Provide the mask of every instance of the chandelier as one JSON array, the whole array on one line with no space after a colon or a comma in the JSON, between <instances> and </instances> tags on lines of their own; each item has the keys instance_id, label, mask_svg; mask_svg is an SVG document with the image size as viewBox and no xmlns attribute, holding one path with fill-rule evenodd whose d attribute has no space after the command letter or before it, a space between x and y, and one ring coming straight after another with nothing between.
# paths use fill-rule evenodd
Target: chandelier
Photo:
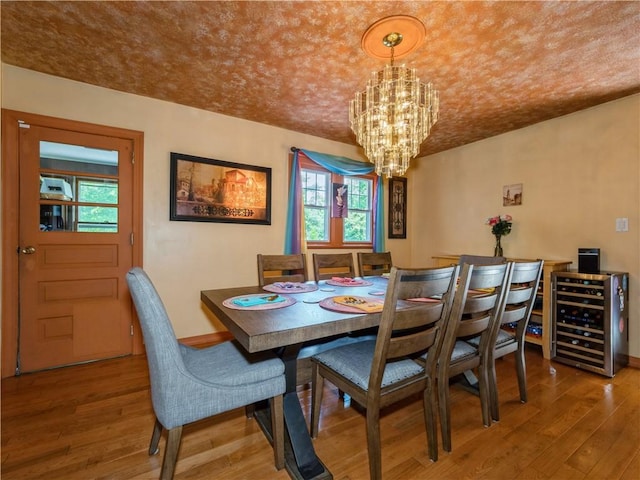
<instances>
[{"instance_id":1,"label":"chandelier","mask_svg":"<svg viewBox=\"0 0 640 480\"><path fill-rule=\"evenodd\" d=\"M380 71L372 73L365 90L355 94L355 98L350 102L349 117L352 129L367 158L374 163L376 174L388 176L403 175L409 167L410 160L419 153L421 143L429 136L431 129L438 119L439 101L438 91L434 89L431 83L421 83L414 69L394 65L394 55L405 37L410 41L403 46L398 56L405 55L418 47L424 38L425 30L424 25L417 18L405 16L395 16L383 19L370 26L362 40L363 49L370 55L379 58L390 58L390 63ZM379 50L381 32L386 32L381 39L383 47L388 49L389 56ZM408 35L399 33L401 27L408 31Z\"/></svg>"}]
</instances>

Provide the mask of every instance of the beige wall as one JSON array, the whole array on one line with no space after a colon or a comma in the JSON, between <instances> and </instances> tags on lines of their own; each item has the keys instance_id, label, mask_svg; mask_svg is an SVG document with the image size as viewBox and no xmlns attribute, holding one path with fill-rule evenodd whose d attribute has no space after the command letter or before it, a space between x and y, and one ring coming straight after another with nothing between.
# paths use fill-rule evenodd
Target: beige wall
<instances>
[{"instance_id":1,"label":"beige wall","mask_svg":"<svg viewBox=\"0 0 640 480\"><path fill-rule=\"evenodd\" d=\"M256 253L283 251L287 193L287 159L291 146L362 159L359 148L323 139L152 99L100 88L2 64L2 107L22 111L143 131L145 135L144 182L144 264L164 300L179 338L200 335L224 329L218 321L208 316L199 302L200 289L256 284ZM558 258L576 261L578 246L600 246L604 251L603 268L629 271L632 275L632 355L640 357L638 301L639 251L638 240L639 212L639 95L414 161L408 173L409 191L408 240L385 240L396 264L404 266L430 266L432 254L468 252L492 254L492 238L483 222L488 216L506 212L514 215L514 230L504 243L507 256ZM272 226L262 226L168 221L169 155L171 151L273 168ZM524 183L524 205L506 208L501 207L502 184ZM614 233L615 217L629 217L629 233Z\"/></svg>"},{"instance_id":2,"label":"beige wall","mask_svg":"<svg viewBox=\"0 0 640 480\"><path fill-rule=\"evenodd\" d=\"M640 247L639 239L640 217L640 95L636 95L414 161L408 173L409 189L411 255L414 263L426 263L433 255L464 253L493 255L494 238L485 222L488 217L508 213L513 217L513 232L502 240L506 257L564 259L574 262L572 267L577 268L577 252L580 247L601 247L601 270L630 272L630 349L633 356L640 357ZM502 186L523 183L523 202L521 206L502 207ZM616 218L629 218L629 232L615 232Z\"/></svg>"},{"instance_id":3,"label":"beige wall","mask_svg":"<svg viewBox=\"0 0 640 480\"><path fill-rule=\"evenodd\" d=\"M288 189L288 157L292 146L358 159L362 159L356 147L290 131L157 100L97 87L2 64L2 108L143 131L145 136L144 153L144 265L163 298L179 338L201 335L225 329L216 319L209 317L200 302L200 290L205 289L257 284L257 253L283 253ZM272 226L169 221L169 167L170 151L272 168ZM409 262L402 250L409 240L394 240L387 243L399 260Z\"/></svg>"}]
</instances>

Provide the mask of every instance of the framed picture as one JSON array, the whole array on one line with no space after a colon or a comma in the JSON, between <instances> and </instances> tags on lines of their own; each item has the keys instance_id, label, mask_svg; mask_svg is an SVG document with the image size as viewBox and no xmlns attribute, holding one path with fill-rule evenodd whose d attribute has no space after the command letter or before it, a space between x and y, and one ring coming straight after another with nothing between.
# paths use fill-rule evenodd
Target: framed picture
<instances>
[{"instance_id":1,"label":"framed picture","mask_svg":"<svg viewBox=\"0 0 640 480\"><path fill-rule=\"evenodd\" d=\"M507 185L503 186L503 206L513 206L522 205L523 184L522 183L518 184Z\"/></svg>"},{"instance_id":2,"label":"framed picture","mask_svg":"<svg viewBox=\"0 0 640 480\"><path fill-rule=\"evenodd\" d=\"M389 205L388 238L406 238L407 192L407 182L406 178L398 177L393 177L389 179Z\"/></svg>"},{"instance_id":3,"label":"framed picture","mask_svg":"<svg viewBox=\"0 0 640 480\"><path fill-rule=\"evenodd\" d=\"M335 218L344 218L348 217L348 191L347 193L348 186L345 184L333 183L332 189L333 193L332 198L332 212L331 216Z\"/></svg>"},{"instance_id":4,"label":"framed picture","mask_svg":"<svg viewBox=\"0 0 640 480\"><path fill-rule=\"evenodd\" d=\"M170 220L181 221L197 221L271 225L271 169L199 157L172 152L170 163Z\"/></svg>"}]
</instances>

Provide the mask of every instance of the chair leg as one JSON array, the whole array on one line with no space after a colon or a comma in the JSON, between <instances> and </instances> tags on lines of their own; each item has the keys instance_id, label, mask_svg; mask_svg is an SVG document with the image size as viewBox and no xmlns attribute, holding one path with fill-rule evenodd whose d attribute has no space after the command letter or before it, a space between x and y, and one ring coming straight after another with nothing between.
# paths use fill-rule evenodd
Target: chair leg
<instances>
[{"instance_id":1,"label":"chair leg","mask_svg":"<svg viewBox=\"0 0 640 480\"><path fill-rule=\"evenodd\" d=\"M254 417L255 411L255 404L250 404L245 406L245 412L246 418L250 419Z\"/></svg>"},{"instance_id":2,"label":"chair leg","mask_svg":"<svg viewBox=\"0 0 640 480\"><path fill-rule=\"evenodd\" d=\"M180 446L182 430L182 425L169 430L165 452L161 471L160 480L169 480L173 479L178 453Z\"/></svg>"},{"instance_id":3,"label":"chair leg","mask_svg":"<svg viewBox=\"0 0 640 480\"><path fill-rule=\"evenodd\" d=\"M156 455L159 451L159 447L158 447L163 428L160 422L156 418L152 435L149 448L149 455Z\"/></svg>"},{"instance_id":4,"label":"chair leg","mask_svg":"<svg viewBox=\"0 0 640 480\"><path fill-rule=\"evenodd\" d=\"M379 408L370 408L368 407L366 411L366 423L368 451L370 475L370 480L382 480L381 451L379 415Z\"/></svg>"},{"instance_id":5,"label":"chair leg","mask_svg":"<svg viewBox=\"0 0 640 480\"><path fill-rule=\"evenodd\" d=\"M491 413L491 417L495 422L499 421L499 401L497 387L497 381L495 365L495 359L491 359L493 360L489 363L488 382L489 380L489 398Z\"/></svg>"},{"instance_id":6,"label":"chair leg","mask_svg":"<svg viewBox=\"0 0 640 480\"><path fill-rule=\"evenodd\" d=\"M429 384L423 393L423 404L426 429L428 446L429 458L434 462L438 460L438 442L436 421L437 413L435 390L433 380L429 380Z\"/></svg>"},{"instance_id":7,"label":"chair leg","mask_svg":"<svg viewBox=\"0 0 640 480\"><path fill-rule=\"evenodd\" d=\"M486 359L483 359L478 368L479 393L481 408L483 425L488 428L492 423L491 416L491 412L490 391L488 375L489 375L488 371L489 369L486 364Z\"/></svg>"},{"instance_id":8,"label":"chair leg","mask_svg":"<svg viewBox=\"0 0 640 480\"><path fill-rule=\"evenodd\" d=\"M271 398L271 417L273 444L275 465L277 470L284 468L284 425L283 402L283 395L279 395Z\"/></svg>"},{"instance_id":9,"label":"chair leg","mask_svg":"<svg viewBox=\"0 0 640 480\"><path fill-rule=\"evenodd\" d=\"M443 374L439 371L438 376L438 396L439 400L440 422L443 446L443 449L448 452L451 452L451 432L450 419L448 374Z\"/></svg>"},{"instance_id":10,"label":"chair leg","mask_svg":"<svg viewBox=\"0 0 640 480\"><path fill-rule=\"evenodd\" d=\"M517 375L519 387L520 399L522 403L526 403L528 399L527 394L526 364L525 358L524 345L519 345L516 354L516 365Z\"/></svg>"},{"instance_id":11,"label":"chair leg","mask_svg":"<svg viewBox=\"0 0 640 480\"><path fill-rule=\"evenodd\" d=\"M312 372L312 406L311 411L310 432L311 438L317 438L319 431L319 424L320 410L322 399L324 380L320 373L318 364L313 361Z\"/></svg>"}]
</instances>

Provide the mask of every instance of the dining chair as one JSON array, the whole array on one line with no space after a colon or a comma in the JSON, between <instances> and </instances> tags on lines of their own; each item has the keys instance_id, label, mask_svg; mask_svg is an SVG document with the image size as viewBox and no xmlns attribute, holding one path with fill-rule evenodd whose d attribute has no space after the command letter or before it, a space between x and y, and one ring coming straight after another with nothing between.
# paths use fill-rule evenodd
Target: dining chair
<instances>
[{"instance_id":1,"label":"dining chair","mask_svg":"<svg viewBox=\"0 0 640 480\"><path fill-rule=\"evenodd\" d=\"M488 369L489 357L488 350L493 325L499 319L511 272L511 262L495 265L475 265L464 262L455 294L450 316L447 320L443 343L438 362L437 375L440 418L443 446L444 451L451 452L451 423L449 379L472 369L478 368L478 379L483 425L491 426ZM480 342L477 348L470 345L463 339L480 336Z\"/></svg>"},{"instance_id":2,"label":"dining chair","mask_svg":"<svg viewBox=\"0 0 640 480\"><path fill-rule=\"evenodd\" d=\"M504 301L505 305L499 319L495 324L491 334L489 351L491 355L488 361L488 373L491 414L492 420L499 421L499 406L495 365L495 359L516 351L516 373L518 381L520 398L522 403L527 403L526 365L525 360L525 336L532 311L534 306L543 269L544 261L538 260L533 262L517 262L512 265L511 278ZM481 338L477 336L466 341L477 349L480 344ZM502 328L508 324L510 329ZM515 324L515 331L511 328Z\"/></svg>"},{"instance_id":3,"label":"dining chair","mask_svg":"<svg viewBox=\"0 0 640 480\"><path fill-rule=\"evenodd\" d=\"M158 444L164 427L168 432L160 479L165 480L173 478L184 425L263 400L269 400L271 412L271 437L273 445L275 465L278 470L284 468L284 441L283 396L285 389L284 363L273 354L249 354L234 342L228 341L208 348L198 349L185 346L178 342L164 305L150 278L142 268L136 267L127 272L126 279L143 332L150 378L152 404L156 419L149 449L149 456L158 453Z\"/></svg>"},{"instance_id":4,"label":"dining chair","mask_svg":"<svg viewBox=\"0 0 640 480\"><path fill-rule=\"evenodd\" d=\"M277 282L288 281L303 282L308 281L308 274L305 254L293 254L275 255L257 254L259 286ZM358 334L349 334L337 335L326 338L304 342L297 353L296 368L296 385L305 385L310 383L312 379L311 357L319 352L354 342L371 339L371 335ZM340 397L344 396L340 391Z\"/></svg>"},{"instance_id":5,"label":"dining chair","mask_svg":"<svg viewBox=\"0 0 640 480\"><path fill-rule=\"evenodd\" d=\"M443 338L443 323L450 313L458 266L429 269L399 269L394 266L391 270L378 332L376 339L326 351L312 357L313 364L311 434L314 439L318 437L324 379L327 380L351 396L352 400L366 409L366 427L370 477L377 480L382 478L380 427L379 420L381 408L414 394L422 394L427 436L429 457L435 462L438 456L435 384L436 363ZM426 352L434 352L426 363L413 360ZM405 301L412 298L424 301Z\"/></svg>"},{"instance_id":6,"label":"dining chair","mask_svg":"<svg viewBox=\"0 0 640 480\"><path fill-rule=\"evenodd\" d=\"M261 287L267 284L279 282L305 282L309 280L306 258L305 254L267 255L257 254L258 272L258 280Z\"/></svg>"},{"instance_id":7,"label":"dining chair","mask_svg":"<svg viewBox=\"0 0 640 480\"><path fill-rule=\"evenodd\" d=\"M375 252L371 253L367 252L358 252L357 255L359 274L361 277L366 276L378 276L390 272L392 265L392 258L390 252L382 252L384 253Z\"/></svg>"},{"instance_id":8,"label":"dining chair","mask_svg":"<svg viewBox=\"0 0 640 480\"><path fill-rule=\"evenodd\" d=\"M501 264L506 262L506 258L503 256L490 256L474 255L462 254L459 258L459 263L460 267L466 263L468 264L479 265L490 265Z\"/></svg>"},{"instance_id":9,"label":"dining chair","mask_svg":"<svg viewBox=\"0 0 640 480\"><path fill-rule=\"evenodd\" d=\"M313 253L313 259L314 277L316 282L334 277L354 277L356 276L352 253L336 254L337 253L327 254L323 254Z\"/></svg>"}]
</instances>

